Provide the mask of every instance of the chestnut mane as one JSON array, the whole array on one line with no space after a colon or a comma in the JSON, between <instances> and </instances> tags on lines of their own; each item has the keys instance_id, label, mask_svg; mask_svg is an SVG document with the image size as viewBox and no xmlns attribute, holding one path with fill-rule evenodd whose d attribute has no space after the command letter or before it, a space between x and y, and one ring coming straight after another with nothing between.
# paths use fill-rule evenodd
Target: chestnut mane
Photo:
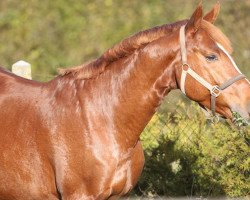
<instances>
[{"instance_id":1,"label":"chestnut mane","mask_svg":"<svg viewBox=\"0 0 250 200\"><path fill-rule=\"evenodd\" d=\"M167 24L149 29L144 31L139 32L132 36L123 40L119 43L105 52L98 58L79 66L74 67L66 69L59 69L59 74L63 76L69 74L71 74L80 79L86 79L94 77L103 72L108 65L113 62L119 59L130 55L137 49L141 47L146 45L151 42L172 32L181 26L188 22L184 20L171 24Z\"/></svg>"},{"instance_id":2,"label":"chestnut mane","mask_svg":"<svg viewBox=\"0 0 250 200\"><path fill-rule=\"evenodd\" d=\"M188 19L171 24L167 24L160 26L155 27L144 31L139 32L130 37L123 40L122 41L106 51L99 57L89 62L83 64L79 66L73 67L66 69L59 69L59 75L63 76L71 74L72 75L79 79L87 79L92 78L96 76L105 71L106 67L113 62L118 60L121 58L131 55L135 50L140 48L150 43L151 42L169 34L177 29L181 26L187 23ZM216 27L212 24L202 19L201 28L207 32L214 41L219 42L223 46L230 52L232 52L232 50L229 39Z\"/></svg>"}]
</instances>

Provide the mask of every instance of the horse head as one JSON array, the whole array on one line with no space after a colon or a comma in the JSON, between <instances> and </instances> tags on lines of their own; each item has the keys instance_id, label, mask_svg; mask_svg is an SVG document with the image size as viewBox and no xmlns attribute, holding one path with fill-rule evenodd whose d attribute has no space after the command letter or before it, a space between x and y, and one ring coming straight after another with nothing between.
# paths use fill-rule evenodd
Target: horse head
<instances>
[{"instance_id":1,"label":"horse head","mask_svg":"<svg viewBox=\"0 0 250 200\"><path fill-rule=\"evenodd\" d=\"M233 113L237 113L242 117L249 120L250 108L250 84L246 77L242 74L231 56L232 50L229 40L217 27L213 25L219 13L220 6L218 2L210 12L203 17L202 14L202 5L200 4L195 11L186 25L181 27L179 33L180 52L179 57L180 62L176 66L176 74L178 85L184 94L191 99L197 102L204 107L212 110L213 114L218 113L223 116L232 120L235 117Z\"/></svg>"}]
</instances>

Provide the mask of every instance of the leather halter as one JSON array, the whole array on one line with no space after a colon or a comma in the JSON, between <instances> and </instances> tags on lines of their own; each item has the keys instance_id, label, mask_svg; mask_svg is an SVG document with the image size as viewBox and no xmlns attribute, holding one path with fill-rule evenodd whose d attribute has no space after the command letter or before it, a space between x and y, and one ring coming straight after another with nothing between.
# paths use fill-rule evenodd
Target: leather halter
<instances>
[{"instance_id":1,"label":"leather halter","mask_svg":"<svg viewBox=\"0 0 250 200\"><path fill-rule=\"evenodd\" d=\"M191 76L202 85L210 91L211 97L211 110L214 117L216 114L216 98L220 95L222 91L233 84L239 80L246 78L245 75L241 74L241 73L238 75L226 81L221 85L213 85L208 82L199 75L194 71L192 70L187 61L186 41L185 38L185 25L180 28L179 38L180 37L181 56L182 64L182 70L180 88L182 92L186 95L185 90L185 82L187 74Z\"/></svg>"}]
</instances>

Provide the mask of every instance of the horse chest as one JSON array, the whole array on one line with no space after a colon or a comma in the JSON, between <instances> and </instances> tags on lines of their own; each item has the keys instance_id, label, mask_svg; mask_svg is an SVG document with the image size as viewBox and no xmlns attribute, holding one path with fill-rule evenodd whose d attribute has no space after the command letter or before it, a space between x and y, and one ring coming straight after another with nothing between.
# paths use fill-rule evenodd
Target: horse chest
<instances>
[{"instance_id":1,"label":"horse chest","mask_svg":"<svg viewBox=\"0 0 250 200\"><path fill-rule=\"evenodd\" d=\"M142 170L144 163L144 156L142 148L140 143L138 143L135 147L129 154L121 156L115 169L113 173L112 181L111 182L111 195L123 195L129 192L135 185L142 171Z\"/></svg>"},{"instance_id":2,"label":"horse chest","mask_svg":"<svg viewBox=\"0 0 250 200\"><path fill-rule=\"evenodd\" d=\"M133 160L131 156L131 155L129 156L124 157L126 158L122 158L117 162L119 163L115 166L115 170L113 172L113 176L111 182L111 184L112 192L115 193L127 192L128 191L132 188L133 184L133 176L135 176L132 172L134 169Z\"/></svg>"},{"instance_id":3,"label":"horse chest","mask_svg":"<svg viewBox=\"0 0 250 200\"><path fill-rule=\"evenodd\" d=\"M133 150L127 154L119 154L119 156L113 157L102 157L102 161L100 162L101 157L88 162L89 166L90 166L84 175L81 179L81 183L77 184L72 187L72 181L66 181L65 184L68 185L67 188L72 188L72 190L65 191L66 188L64 188L63 196L69 198L76 199L80 199L83 197L92 197L95 199L106 199L112 197L119 197L129 192L135 185L141 173L144 163L144 158L142 148L139 142ZM106 152L108 153L104 155L107 155L111 152ZM72 177L69 178L72 179Z\"/></svg>"}]
</instances>

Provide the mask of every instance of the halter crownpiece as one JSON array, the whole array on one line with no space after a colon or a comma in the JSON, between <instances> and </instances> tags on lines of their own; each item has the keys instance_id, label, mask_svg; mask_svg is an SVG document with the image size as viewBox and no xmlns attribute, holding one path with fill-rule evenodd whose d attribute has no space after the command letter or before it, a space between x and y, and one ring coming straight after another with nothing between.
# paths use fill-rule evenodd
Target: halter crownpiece
<instances>
[{"instance_id":1,"label":"halter crownpiece","mask_svg":"<svg viewBox=\"0 0 250 200\"><path fill-rule=\"evenodd\" d=\"M185 83L187 75L188 74L191 76L202 85L210 91L211 97L211 110L214 117L216 114L215 107L216 109L216 98L220 95L222 91L236 82L242 79L246 78L245 75L241 74L241 72L239 72L240 74L226 81L221 85L220 86L216 85L212 85L204 79L194 71L192 70L187 61L186 41L185 38L185 25L180 28L179 36L181 51L182 70L180 86L181 91L186 95L185 88Z\"/></svg>"}]
</instances>

